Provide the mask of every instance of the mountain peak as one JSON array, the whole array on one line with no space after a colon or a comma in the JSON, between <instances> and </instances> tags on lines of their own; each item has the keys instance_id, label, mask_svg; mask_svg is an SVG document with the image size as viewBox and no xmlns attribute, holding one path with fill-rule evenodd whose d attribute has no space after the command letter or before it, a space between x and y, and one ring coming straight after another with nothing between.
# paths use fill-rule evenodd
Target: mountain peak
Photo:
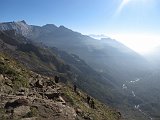
<instances>
[{"instance_id":1,"label":"mountain peak","mask_svg":"<svg viewBox=\"0 0 160 120\"><path fill-rule=\"evenodd\" d=\"M47 24L43 26L42 25L42 29L46 32L48 33L53 32L58 28L56 25L52 24Z\"/></svg>"},{"instance_id":2,"label":"mountain peak","mask_svg":"<svg viewBox=\"0 0 160 120\"><path fill-rule=\"evenodd\" d=\"M62 29L67 29L65 26L61 25L58 27Z\"/></svg>"},{"instance_id":3,"label":"mountain peak","mask_svg":"<svg viewBox=\"0 0 160 120\"><path fill-rule=\"evenodd\" d=\"M60 25L59 28L61 30L67 31L71 31L74 32L72 30L62 25Z\"/></svg>"},{"instance_id":4,"label":"mountain peak","mask_svg":"<svg viewBox=\"0 0 160 120\"><path fill-rule=\"evenodd\" d=\"M47 24L41 27L45 28L49 28L49 29L53 28L57 28L57 26L53 24Z\"/></svg>"},{"instance_id":5,"label":"mountain peak","mask_svg":"<svg viewBox=\"0 0 160 120\"><path fill-rule=\"evenodd\" d=\"M16 24L26 25L28 26L28 25L25 20L20 20L22 21L12 22Z\"/></svg>"},{"instance_id":6,"label":"mountain peak","mask_svg":"<svg viewBox=\"0 0 160 120\"><path fill-rule=\"evenodd\" d=\"M25 20L21 20L23 21L16 21L10 22L0 23L0 30L4 31L9 30L14 30L17 32L15 33L21 34L25 36L27 36L27 34L31 31L31 27L27 24L26 24Z\"/></svg>"},{"instance_id":7,"label":"mountain peak","mask_svg":"<svg viewBox=\"0 0 160 120\"><path fill-rule=\"evenodd\" d=\"M23 21L19 21L25 24L27 24L25 20L21 20Z\"/></svg>"}]
</instances>

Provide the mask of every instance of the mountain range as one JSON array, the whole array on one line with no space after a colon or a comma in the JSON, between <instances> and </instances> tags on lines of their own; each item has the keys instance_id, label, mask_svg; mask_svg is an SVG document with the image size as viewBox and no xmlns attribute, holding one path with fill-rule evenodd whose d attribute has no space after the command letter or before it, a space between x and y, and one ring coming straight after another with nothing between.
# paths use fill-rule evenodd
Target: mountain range
<instances>
[{"instance_id":1,"label":"mountain range","mask_svg":"<svg viewBox=\"0 0 160 120\"><path fill-rule=\"evenodd\" d=\"M142 90L137 91L133 90L137 87L126 83L129 83L140 78L145 78L144 74L150 73L151 67L148 61L140 55L127 47L121 43L113 39L109 38L103 38L100 40L95 39L77 32L71 30L63 26L58 27L52 24L48 24L43 26L28 25L25 21L21 21L17 22L10 22L0 23L0 40L1 46L0 50L8 54L23 64L29 69L40 74L52 76L54 74L59 74L64 82L70 81L74 84L77 84L78 88L82 89L82 90L106 104L119 109L124 116L124 119L130 120L134 119L139 120L145 120L149 119L148 114L146 115L139 111L140 109L134 109L135 105L139 105L141 103L145 103L144 101L145 97L140 98L135 96L133 93L136 92L140 95ZM127 85L127 92L125 89Z\"/></svg>"},{"instance_id":2,"label":"mountain range","mask_svg":"<svg viewBox=\"0 0 160 120\"><path fill-rule=\"evenodd\" d=\"M52 47L56 47L69 53L78 55L81 58L96 71L101 72L108 75L111 74L117 79L122 79L117 82L119 82L123 80L126 80L131 79L138 76L140 72L145 70L147 65L148 65L147 61L141 56L132 50L115 40L109 38L105 38L100 40L97 40L85 35L83 35L77 32L75 32L63 26L58 27L52 24L49 24L42 26L27 25L25 21L22 21L18 22L0 23L0 30L13 30L13 29L19 34L21 34L26 37L36 42L44 43L46 45Z\"/></svg>"}]
</instances>

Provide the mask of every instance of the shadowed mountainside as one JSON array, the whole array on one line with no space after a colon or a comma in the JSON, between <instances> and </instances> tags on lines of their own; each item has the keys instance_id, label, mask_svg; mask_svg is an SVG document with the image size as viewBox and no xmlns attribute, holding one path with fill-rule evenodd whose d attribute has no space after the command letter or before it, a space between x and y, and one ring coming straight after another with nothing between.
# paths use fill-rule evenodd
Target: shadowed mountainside
<instances>
[{"instance_id":1,"label":"shadowed mountainside","mask_svg":"<svg viewBox=\"0 0 160 120\"><path fill-rule=\"evenodd\" d=\"M105 38L100 40L97 40L85 35L83 35L77 32L75 32L63 26L58 27L52 24L48 24L41 27L41 26L28 25L25 21L21 21L19 22L1 23L0 26L0 30L16 30L17 33L24 35L24 36L37 42L41 42L47 45L52 47L56 47L69 53L76 54L95 70L105 75L105 74L109 75L113 77L117 80L117 84L121 84L126 80L134 78L141 75L142 72L149 69L148 64L148 62L141 56L132 50L115 40L109 38Z\"/></svg>"},{"instance_id":2,"label":"shadowed mountainside","mask_svg":"<svg viewBox=\"0 0 160 120\"><path fill-rule=\"evenodd\" d=\"M10 22L9 28L6 23L0 24L0 30L15 30L13 31L6 31L1 32L1 47L0 49L13 57L18 60L30 69L41 74L48 75L59 74L64 82L68 80L78 85L78 87L100 100L107 104L113 105L121 109L123 114L127 114L126 119L146 120L148 118L138 111L134 109L135 103L144 101L136 97L133 97L128 91L127 93L123 91L122 86L126 81L130 81L136 78L142 77L149 69L148 62L139 55L122 44L116 41L109 38L105 39L97 40L92 38L73 31L64 27L65 26L56 27L55 25L49 24L41 27L39 26L32 26L28 25L23 21L19 22ZM34 42L29 40L28 38L34 40ZM45 44L51 47L48 47L43 44ZM58 47L58 49L52 46ZM67 53L61 50L67 51ZM84 59L85 61L81 60Z\"/></svg>"}]
</instances>

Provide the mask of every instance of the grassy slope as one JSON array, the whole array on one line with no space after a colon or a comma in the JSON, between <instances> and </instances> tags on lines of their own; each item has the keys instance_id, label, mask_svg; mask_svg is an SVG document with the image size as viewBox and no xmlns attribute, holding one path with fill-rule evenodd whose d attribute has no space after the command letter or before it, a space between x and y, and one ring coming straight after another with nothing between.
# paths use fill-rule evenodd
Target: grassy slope
<instances>
[{"instance_id":1,"label":"grassy slope","mask_svg":"<svg viewBox=\"0 0 160 120\"><path fill-rule=\"evenodd\" d=\"M23 67L22 66L22 65L13 60L11 60L11 58L4 54L0 53L0 74L2 74L9 78L12 81L3 81L5 85L6 84L11 84L11 88L12 86L14 90L15 90L21 87L29 87L29 83L27 79L29 76L29 72ZM9 83L10 82L12 83Z\"/></svg>"},{"instance_id":2,"label":"grassy slope","mask_svg":"<svg viewBox=\"0 0 160 120\"><path fill-rule=\"evenodd\" d=\"M72 87L71 86L70 84L69 86L65 86L63 89L63 90L65 94L65 98L67 102L68 100L68 103L76 108L80 109L82 111L81 116L87 116L85 115L89 116L95 120L118 120L119 118L119 116L116 110L114 110L98 101L99 100L94 99L95 105L96 108L94 109L90 108L90 107L86 101L87 101L86 98L87 94L86 94L79 90L78 91L77 93L74 92Z\"/></svg>"}]
</instances>

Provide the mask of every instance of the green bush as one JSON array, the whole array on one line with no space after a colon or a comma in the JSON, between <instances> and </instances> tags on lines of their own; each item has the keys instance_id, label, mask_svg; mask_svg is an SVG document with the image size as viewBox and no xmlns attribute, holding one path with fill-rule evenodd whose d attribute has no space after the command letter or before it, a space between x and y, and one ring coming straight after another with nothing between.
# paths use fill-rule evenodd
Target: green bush
<instances>
[{"instance_id":1,"label":"green bush","mask_svg":"<svg viewBox=\"0 0 160 120\"><path fill-rule=\"evenodd\" d=\"M16 71L12 69L7 69L5 73L6 74L15 76L13 75L16 75Z\"/></svg>"},{"instance_id":2,"label":"green bush","mask_svg":"<svg viewBox=\"0 0 160 120\"><path fill-rule=\"evenodd\" d=\"M22 76L18 75L14 77L16 78L13 80L13 85L15 89L17 89L21 87L29 87L29 83L27 79Z\"/></svg>"}]
</instances>

